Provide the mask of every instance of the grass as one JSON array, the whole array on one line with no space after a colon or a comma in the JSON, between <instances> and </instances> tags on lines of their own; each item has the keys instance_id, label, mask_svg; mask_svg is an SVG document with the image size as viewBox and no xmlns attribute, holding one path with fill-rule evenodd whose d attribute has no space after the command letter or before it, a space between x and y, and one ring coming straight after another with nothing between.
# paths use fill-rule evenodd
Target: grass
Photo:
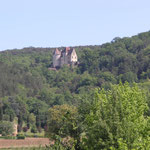
<instances>
[{"instance_id":1,"label":"grass","mask_svg":"<svg viewBox=\"0 0 150 150\"><path fill-rule=\"evenodd\" d=\"M44 138L45 137L45 133L43 129L41 133L39 132L35 133L31 133L29 129L27 132L21 132L18 134L22 134L26 136L27 137L38 137L42 138L43 137Z\"/></svg>"},{"instance_id":2,"label":"grass","mask_svg":"<svg viewBox=\"0 0 150 150\"><path fill-rule=\"evenodd\" d=\"M16 137L12 136L0 136L0 139L16 139Z\"/></svg>"},{"instance_id":3,"label":"grass","mask_svg":"<svg viewBox=\"0 0 150 150\"><path fill-rule=\"evenodd\" d=\"M17 134L21 134L25 136L26 137L33 137L37 138L35 137L44 138L45 136L45 134L44 129L41 133L37 132L38 133L31 133L30 131L26 132L20 132ZM16 137L12 136L0 136L0 139L16 139Z\"/></svg>"},{"instance_id":4,"label":"grass","mask_svg":"<svg viewBox=\"0 0 150 150\"><path fill-rule=\"evenodd\" d=\"M48 150L48 148L40 147L34 147L30 148L3 148L0 150Z\"/></svg>"}]
</instances>

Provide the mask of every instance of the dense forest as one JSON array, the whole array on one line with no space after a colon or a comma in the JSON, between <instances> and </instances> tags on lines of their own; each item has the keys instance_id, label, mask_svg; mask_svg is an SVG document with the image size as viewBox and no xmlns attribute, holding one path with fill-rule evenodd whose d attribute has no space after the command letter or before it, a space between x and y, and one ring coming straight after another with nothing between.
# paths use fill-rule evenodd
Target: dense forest
<instances>
[{"instance_id":1,"label":"dense forest","mask_svg":"<svg viewBox=\"0 0 150 150\"><path fill-rule=\"evenodd\" d=\"M0 52L0 121L13 121L15 117L18 117L18 131L22 131L24 127L36 129L39 131L43 129L47 130L49 113L54 110L59 106L63 106L67 109L71 109L74 115L76 111L75 108L79 108L83 115L80 119L82 120L89 111L89 107L93 101L93 94L95 93L95 89L111 90L112 85L128 82L131 87L135 81L139 88L149 92L150 88L150 80L149 82L150 74L150 31L148 32L144 32L132 37L126 37L122 38L116 37L109 43L97 46L82 46L74 47L78 55L79 64L75 67L64 66L57 70L50 69L52 66L52 55L55 48L38 48L30 47L19 49L8 50ZM150 109L149 108L145 115L149 116ZM89 127L93 125L88 121ZM150 101L147 101L148 105L150 105ZM85 109L80 109L82 105ZM105 146L101 149L105 148Z\"/></svg>"}]
</instances>

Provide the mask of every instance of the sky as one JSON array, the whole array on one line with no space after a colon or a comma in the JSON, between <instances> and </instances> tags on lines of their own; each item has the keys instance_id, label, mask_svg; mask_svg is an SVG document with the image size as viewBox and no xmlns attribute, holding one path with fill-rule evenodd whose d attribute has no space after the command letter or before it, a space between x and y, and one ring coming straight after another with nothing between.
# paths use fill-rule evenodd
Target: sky
<instances>
[{"instance_id":1,"label":"sky","mask_svg":"<svg viewBox=\"0 0 150 150\"><path fill-rule=\"evenodd\" d=\"M137 34L141 32L150 31L150 0L0 0L0 50L20 48L33 46L34 47L54 47L67 46L100 45L104 43L109 42L116 37L129 37Z\"/></svg>"}]
</instances>

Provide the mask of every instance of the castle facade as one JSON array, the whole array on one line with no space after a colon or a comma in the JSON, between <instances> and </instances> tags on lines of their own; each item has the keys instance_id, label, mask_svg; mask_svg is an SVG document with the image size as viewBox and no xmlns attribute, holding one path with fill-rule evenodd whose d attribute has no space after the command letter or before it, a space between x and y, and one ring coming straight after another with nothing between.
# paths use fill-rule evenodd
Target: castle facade
<instances>
[{"instance_id":1,"label":"castle facade","mask_svg":"<svg viewBox=\"0 0 150 150\"><path fill-rule=\"evenodd\" d=\"M76 52L74 48L71 49L70 47L67 47L63 50L56 49L53 54L53 66L54 68L61 67L66 64L67 65L71 66L76 64L78 60L78 58Z\"/></svg>"}]
</instances>

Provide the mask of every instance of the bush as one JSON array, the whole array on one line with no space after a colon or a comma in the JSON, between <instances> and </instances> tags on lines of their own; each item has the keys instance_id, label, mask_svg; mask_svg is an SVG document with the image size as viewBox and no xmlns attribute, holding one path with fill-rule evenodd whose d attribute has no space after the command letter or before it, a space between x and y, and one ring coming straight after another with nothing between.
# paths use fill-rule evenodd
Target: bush
<instances>
[{"instance_id":1,"label":"bush","mask_svg":"<svg viewBox=\"0 0 150 150\"><path fill-rule=\"evenodd\" d=\"M0 124L0 134L2 134L4 136L11 135L12 134L14 130L13 127L13 123L12 123L8 121L1 121Z\"/></svg>"},{"instance_id":2,"label":"bush","mask_svg":"<svg viewBox=\"0 0 150 150\"><path fill-rule=\"evenodd\" d=\"M33 133L37 133L37 129L36 126L33 126L31 129L32 134Z\"/></svg>"},{"instance_id":3,"label":"bush","mask_svg":"<svg viewBox=\"0 0 150 150\"><path fill-rule=\"evenodd\" d=\"M26 137L30 137L31 138L35 137L40 138L46 138L42 135L36 135L38 134L30 135L26 134Z\"/></svg>"},{"instance_id":4,"label":"bush","mask_svg":"<svg viewBox=\"0 0 150 150\"><path fill-rule=\"evenodd\" d=\"M23 127L23 132L27 132L28 131L28 127Z\"/></svg>"},{"instance_id":5,"label":"bush","mask_svg":"<svg viewBox=\"0 0 150 150\"><path fill-rule=\"evenodd\" d=\"M40 127L37 128L37 129L40 134L42 132L42 128Z\"/></svg>"},{"instance_id":6,"label":"bush","mask_svg":"<svg viewBox=\"0 0 150 150\"><path fill-rule=\"evenodd\" d=\"M25 136L22 134L18 134L17 137L17 139L25 139Z\"/></svg>"}]
</instances>

